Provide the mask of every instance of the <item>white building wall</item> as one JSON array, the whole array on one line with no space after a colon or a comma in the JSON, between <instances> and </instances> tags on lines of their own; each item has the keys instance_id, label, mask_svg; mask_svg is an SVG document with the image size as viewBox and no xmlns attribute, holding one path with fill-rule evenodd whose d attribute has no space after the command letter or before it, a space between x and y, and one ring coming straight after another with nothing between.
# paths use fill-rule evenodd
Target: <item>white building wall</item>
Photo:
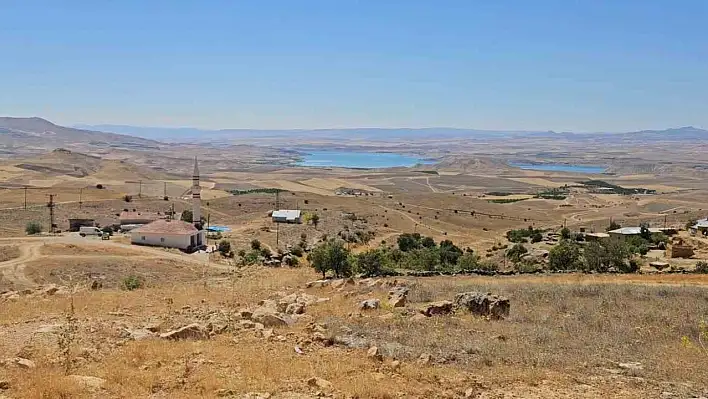
<instances>
[{"instance_id":1,"label":"white building wall","mask_svg":"<svg viewBox=\"0 0 708 399\"><path fill-rule=\"evenodd\" d=\"M135 244L157 246L173 248L186 249L191 245L190 235L174 235L154 233L149 233L131 232L131 243ZM199 233L195 233L196 236Z\"/></svg>"}]
</instances>

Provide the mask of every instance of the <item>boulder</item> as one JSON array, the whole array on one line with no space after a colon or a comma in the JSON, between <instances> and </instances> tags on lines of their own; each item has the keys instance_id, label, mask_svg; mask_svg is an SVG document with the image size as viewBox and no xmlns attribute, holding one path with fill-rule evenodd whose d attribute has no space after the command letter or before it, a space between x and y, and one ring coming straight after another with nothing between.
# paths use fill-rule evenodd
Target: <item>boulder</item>
<instances>
[{"instance_id":1,"label":"boulder","mask_svg":"<svg viewBox=\"0 0 708 399\"><path fill-rule=\"evenodd\" d=\"M373 346L367 351L367 357L378 361L382 361L383 360L383 356L380 352L378 348L379 347Z\"/></svg>"},{"instance_id":2,"label":"boulder","mask_svg":"<svg viewBox=\"0 0 708 399\"><path fill-rule=\"evenodd\" d=\"M154 338L157 336L152 332L146 329L137 329L135 330L126 330L129 338L136 341L144 340Z\"/></svg>"},{"instance_id":3,"label":"boulder","mask_svg":"<svg viewBox=\"0 0 708 399\"><path fill-rule=\"evenodd\" d=\"M286 314L294 315L298 314L303 314L305 311L305 305L302 303L292 303L287 306L287 307L285 311Z\"/></svg>"},{"instance_id":4,"label":"boulder","mask_svg":"<svg viewBox=\"0 0 708 399\"><path fill-rule=\"evenodd\" d=\"M59 289L56 285L52 284L51 284L46 287L45 287L41 290L41 294L49 296L54 295Z\"/></svg>"},{"instance_id":5,"label":"boulder","mask_svg":"<svg viewBox=\"0 0 708 399\"><path fill-rule=\"evenodd\" d=\"M404 307L407 301L407 297L409 290L407 287L402 286L398 286L389 291L388 298L388 302L390 306L394 307Z\"/></svg>"},{"instance_id":6,"label":"boulder","mask_svg":"<svg viewBox=\"0 0 708 399\"><path fill-rule=\"evenodd\" d=\"M323 288L330 285L332 282L332 280L328 280L324 279L326 280L318 280L306 283L306 287L309 288Z\"/></svg>"},{"instance_id":7,"label":"boulder","mask_svg":"<svg viewBox=\"0 0 708 399\"><path fill-rule=\"evenodd\" d=\"M17 358L9 359L8 363L11 363L21 368L26 369L32 369L36 368L36 365L34 361L27 359L19 357L15 357Z\"/></svg>"},{"instance_id":8,"label":"boulder","mask_svg":"<svg viewBox=\"0 0 708 399\"><path fill-rule=\"evenodd\" d=\"M380 306L380 300L376 299L370 299L362 301L359 305L359 310L369 310L378 309Z\"/></svg>"},{"instance_id":9,"label":"boulder","mask_svg":"<svg viewBox=\"0 0 708 399\"><path fill-rule=\"evenodd\" d=\"M87 390L92 391L97 391L103 389L106 383L106 380L98 377L77 375L70 375L69 379L73 380L76 384Z\"/></svg>"},{"instance_id":10,"label":"boulder","mask_svg":"<svg viewBox=\"0 0 708 399\"><path fill-rule=\"evenodd\" d=\"M323 299L329 300L327 299L329 298L319 298L319 297L305 293L303 293L298 295L296 302L301 303L308 306L321 302L323 302Z\"/></svg>"},{"instance_id":11,"label":"boulder","mask_svg":"<svg viewBox=\"0 0 708 399\"><path fill-rule=\"evenodd\" d=\"M487 317L498 320L509 316L510 308L510 303L509 299L489 293L471 292L457 294L454 301L456 306L467 310L476 315Z\"/></svg>"},{"instance_id":12,"label":"boulder","mask_svg":"<svg viewBox=\"0 0 708 399\"><path fill-rule=\"evenodd\" d=\"M324 390L328 390L332 388L332 383L324 379L317 377L313 377L307 380L307 384L311 387L320 389Z\"/></svg>"},{"instance_id":13,"label":"boulder","mask_svg":"<svg viewBox=\"0 0 708 399\"><path fill-rule=\"evenodd\" d=\"M204 339L208 337L208 332L200 325L195 323L161 334L160 333L160 338L167 339L175 340L194 339Z\"/></svg>"},{"instance_id":14,"label":"boulder","mask_svg":"<svg viewBox=\"0 0 708 399\"><path fill-rule=\"evenodd\" d=\"M439 315L446 315L451 313L453 309L453 301L444 300L442 301L434 302L427 305L421 310L422 314L428 317Z\"/></svg>"},{"instance_id":15,"label":"boulder","mask_svg":"<svg viewBox=\"0 0 708 399\"><path fill-rule=\"evenodd\" d=\"M336 289L342 290L349 286L355 286L356 284L355 280L351 278L345 278L347 279L342 279L336 280L331 283L331 288Z\"/></svg>"},{"instance_id":16,"label":"boulder","mask_svg":"<svg viewBox=\"0 0 708 399\"><path fill-rule=\"evenodd\" d=\"M417 361L418 364L422 365L426 365L431 363L432 361L432 357L431 355L427 353L424 353L420 355Z\"/></svg>"},{"instance_id":17,"label":"boulder","mask_svg":"<svg viewBox=\"0 0 708 399\"><path fill-rule=\"evenodd\" d=\"M267 327L283 327L289 324L287 319L284 315L280 314L277 310L266 307L261 307L254 310L252 317L253 321L260 323Z\"/></svg>"}]
</instances>

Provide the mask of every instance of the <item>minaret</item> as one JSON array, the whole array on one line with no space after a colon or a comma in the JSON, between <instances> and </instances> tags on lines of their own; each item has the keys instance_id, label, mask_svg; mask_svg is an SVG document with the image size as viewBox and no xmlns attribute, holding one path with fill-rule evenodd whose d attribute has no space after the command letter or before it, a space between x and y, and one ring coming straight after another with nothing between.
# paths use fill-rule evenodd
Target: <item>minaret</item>
<instances>
[{"instance_id":1,"label":"minaret","mask_svg":"<svg viewBox=\"0 0 708 399\"><path fill-rule=\"evenodd\" d=\"M193 184L191 189L192 193L193 207L192 214L193 216L192 221L195 225L201 222L201 208L200 210L201 202L200 191L201 191L198 165L197 161L197 157L195 157L193 176Z\"/></svg>"}]
</instances>

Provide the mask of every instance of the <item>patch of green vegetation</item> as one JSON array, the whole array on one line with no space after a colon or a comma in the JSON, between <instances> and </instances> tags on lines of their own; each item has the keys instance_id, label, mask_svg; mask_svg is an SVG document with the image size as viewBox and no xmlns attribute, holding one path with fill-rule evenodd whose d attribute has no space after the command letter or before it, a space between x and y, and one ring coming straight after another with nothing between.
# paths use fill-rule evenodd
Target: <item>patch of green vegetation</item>
<instances>
[{"instance_id":1,"label":"patch of green vegetation","mask_svg":"<svg viewBox=\"0 0 708 399\"><path fill-rule=\"evenodd\" d=\"M548 189L541 192L535 195L535 198L554 200L566 200L568 193L567 189L563 188L551 188L553 189Z\"/></svg>"},{"instance_id":2,"label":"patch of green vegetation","mask_svg":"<svg viewBox=\"0 0 708 399\"><path fill-rule=\"evenodd\" d=\"M543 231L539 229L535 229L530 225L527 229L517 229L508 231L506 234L507 239L511 242L516 243L526 243L528 238L530 238L532 242L540 242L542 239L542 235Z\"/></svg>"},{"instance_id":3,"label":"patch of green vegetation","mask_svg":"<svg viewBox=\"0 0 708 399\"><path fill-rule=\"evenodd\" d=\"M423 170L418 172L420 172L420 173L436 175L439 175L439 172L434 170Z\"/></svg>"},{"instance_id":4,"label":"patch of green vegetation","mask_svg":"<svg viewBox=\"0 0 708 399\"><path fill-rule=\"evenodd\" d=\"M494 196L506 196L515 195L515 193L507 192L495 191L491 191L493 192L489 192L485 193L485 195Z\"/></svg>"},{"instance_id":5,"label":"patch of green vegetation","mask_svg":"<svg viewBox=\"0 0 708 399\"><path fill-rule=\"evenodd\" d=\"M606 193L625 195L646 194L655 194L656 190L649 189L643 188L627 188L617 185L600 180L587 180L589 181L580 182L580 184L587 188L597 190Z\"/></svg>"},{"instance_id":6,"label":"patch of green vegetation","mask_svg":"<svg viewBox=\"0 0 708 399\"><path fill-rule=\"evenodd\" d=\"M229 190L228 192L232 194L233 195L243 195L257 193L273 194L278 193L286 191L285 190L277 188L255 188L257 189L239 190Z\"/></svg>"},{"instance_id":7,"label":"patch of green vegetation","mask_svg":"<svg viewBox=\"0 0 708 399\"><path fill-rule=\"evenodd\" d=\"M523 201L529 199L527 198L511 198L509 199L494 199L486 200L490 203L503 204L513 203Z\"/></svg>"}]
</instances>

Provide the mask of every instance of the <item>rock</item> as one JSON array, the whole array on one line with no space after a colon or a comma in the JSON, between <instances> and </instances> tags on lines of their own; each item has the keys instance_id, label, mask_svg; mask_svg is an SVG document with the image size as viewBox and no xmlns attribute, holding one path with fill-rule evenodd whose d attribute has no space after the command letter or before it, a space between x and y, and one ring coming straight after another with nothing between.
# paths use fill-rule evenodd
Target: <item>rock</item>
<instances>
[{"instance_id":1,"label":"rock","mask_svg":"<svg viewBox=\"0 0 708 399\"><path fill-rule=\"evenodd\" d=\"M149 323L145 325L144 329L150 332L154 333L158 333L161 329L161 323L157 322L153 322L155 323Z\"/></svg>"},{"instance_id":2,"label":"rock","mask_svg":"<svg viewBox=\"0 0 708 399\"><path fill-rule=\"evenodd\" d=\"M439 315L446 315L452 312L454 303L451 301L445 300L431 303L425 306L426 307L420 310L422 314L428 317Z\"/></svg>"},{"instance_id":3,"label":"rock","mask_svg":"<svg viewBox=\"0 0 708 399\"><path fill-rule=\"evenodd\" d=\"M407 287L402 286L398 286L389 291L388 298L388 302L390 306L394 307L404 307L407 301L407 297L409 290Z\"/></svg>"},{"instance_id":4,"label":"rock","mask_svg":"<svg viewBox=\"0 0 708 399\"><path fill-rule=\"evenodd\" d=\"M347 279L342 279L336 280L331 283L331 288L336 289L342 290L349 286L355 286L356 282L351 278L345 278Z\"/></svg>"},{"instance_id":5,"label":"rock","mask_svg":"<svg viewBox=\"0 0 708 399\"><path fill-rule=\"evenodd\" d=\"M242 399L271 399L273 396L269 393L249 392L240 397Z\"/></svg>"},{"instance_id":6,"label":"rock","mask_svg":"<svg viewBox=\"0 0 708 399\"><path fill-rule=\"evenodd\" d=\"M68 377L78 385L87 390L94 391L103 389L106 383L106 380L98 377L77 375L71 375Z\"/></svg>"},{"instance_id":7,"label":"rock","mask_svg":"<svg viewBox=\"0 0 708 399\"><path fill-rule=\"evenodd\" d=\"M98 280L93 280L90 287L91 290L98 290L102 288L103 288L102 282Z\"/></svg>"},{"instance_id":8,"label":"rock","mask_svg":"<svg viewBox=\"0 0 708 399\"><path fill-rule=\"evenodd\" d=\"M9 291L0 295L0 298L5 299L12 299L19 298L19 292L15 291Z\"/></svg>"},{"instance_id":9,"label":"rock","mask_svg":"<svg viewBox=\"0 0 708 399\"><path fill-rule=\"evenodd\" d=\"M373 288L382 286L382 280L378 279L374 280L372 280L366 283L366 287L369 288Z\"/></svg>"},{"instance_id":10,"label":"rock","mask_svg":"<svg viewBox=\"0 0 708 399\"><path fill-rule=\"evenodd\" d=\"M430 364L432 360L432 356L431 355L427 353L424 353L420 355L417 361L417 363L421 365L425 365Z\"/></svg>"},{"instance_id":11,"label":"rock","mask_svg":"<svg viewBox=\"0 0 708 399\"><path fill-rule=\"evenodd\" d=\"M260 323L267 327L284 327L289 325L288 320L282 315L277 312L267 308L259 308L254 311L252 318L253 321Z\"/></svg>"},{"instance_id":12,"label":"rock","mask_svg":"<svg viewBox=\"0 0 708 399\"><path fill-rule=\"evenodd\" d=\"M631 371L640 371L644 369L643 365L641 363L637 362L629 362L625 363L618 363L618 367L621 369Z\"/></svg>"},{"instance_id":13,"label":"rock","mask_svg":"<svg viewBox=\"0 0 708 399\"><path fill-rule=\"evenodd\" d=\"M401 362L397 360L395 360L391 362L391 365L390 365L394 372L395 371L399 371L401 366Z\"/></svg>"},{"instance_id":14,"label":"rock","mask_svg":"<svg viewBox=\"0 0 708 399\"><path fill-rule=\"evenodd\" d=\"M316 296L305 293L301 293L297 298L296 302L301 303L307 306L309 306L313 305L317 303L323 302L322 299L325 299L325 301L330 300L327 298L319 298Z\"/></svg>"},{"instance_id":15,"label":"rock","mask_svg":"<svg viewBox=\"0 0 708 399\"><path fill-rule=\"evenodd\" d=\"M478 392L476 388L472 387L473 388L469 388L465 391L464 398L469 399L469 398L473 398L477 393Z\"/></svg>"},{"instance_id":16,"label":"rock","mask_svg":"<svg viewBox=\"0 0 708 399\"><path fill-rule=\"evenodd\" d=\"M260 329L256 330L256 336L267 340L269 339L273 336L274 332L272 328L268 328L270 329Z\"/></svg>"},{"instance_id":17,"label":"rock","mask_svg":"<svg viewBox=\"0 0 708 399\"><path fill-rule=\"evenodd\" d=\"M378 309L380 306L380 300L376 299L367 299L369 300L362 301L359 306L359 310L367 310Z\"/></svg>"},{"instance_id":18,"label":"rock","mask_svg":"<svg viewBox=\"0 0 708 399\"><path fill-rule=\"evenodd\" d=\"M256 323L250 320L240 320L238 324L237 324L240 328L245 329L251 329L255 328Z\"/></svg>"},{"instance_id":19,"label":"rock","mask_svg":"<svg viewBox=\"0 0 708 399\"><path fill-rule=\"evenodd\" d=\"M56 285L52 284L49 285L41 290L41 294L49 296L54 295L59 289Z\"/></svg>"},{"instance_id":20,"label":"rock","mask_svg":"<svg viewBox=\"0 0 708 399\"><path fill-rule=\"evenodd\" d=\"M367 351L367 357L378 361L382 361L383 360L383 356L380 352L378 348L379 347L373 346Z\"/></svg>"},{"instance_id":21,"label":"rock","mask_svg":"<svg viewBox=\"0 0 708 399\"><path fill-rule=\"evenodd\" d=\"M10 382L6 380L0 380L0 390L6 390L10 388Z\"/></svg>"},{"instance_id":22,"label":"rock","mask_svg":"<svg viewBox=\"0 0 708 399\"><path fill-rule=\"evenodd\" d=\"M245 309L242 309L237 312L236 316L242 319L249 320L250 320L253 314L253 312L249 310Z\"/></svg>"},{"instance_id":23,"label":"rock","mask_svg":"<svg viewBox=\"0 0 708 399\"><path fill-rule=\"evenodd\" d=\"M307 283L306 286L308 288L323 288L328 286L331 284L332 280L317 280Z\"/></svg>"},{"instance_id":24,"label":"rock","mask_svg":"<svg viewBox=\"0 0 708 399\"><path fill-rule=\"evenodd\" d=\"M40 326L36 331L35 329L35 333L55 333L64 325L60 324L52 324L50 325L44 325Z\"/></svg>"},{"instance_id":25,"label":"rock","mask_svg":"<svg viewBox=\"0 0 708 399\"><path fill-rule=\"evenodd\" d=\"M14 358L10 361L21 368L26 369L32 369L36 368L36 365L34 361L27 359L19 357Z\"/></svg>"},{"instance_id":26,"label":"rock","mask_svg":"<svg viewBox=\"0 0 708 399\"><path fill-rule=\"evenodd\" d=\"M309 379L308 378L307 383L310 387L317 388L325 390L328 390L332 388L332 383L324 379L317 377L313 377Z\"/></svg>"},{"instance_id":27,"label":"rock","mask_svg":"<svg viewBox=\"0 0 708 399\"><path fill-rule=\"evenodd\" d=\"M275 300L266 299L259 302L260 309L264 309L271 310L274 312L278 312L280 307L278 302L274 301Z\"/></svg>"},{"instance_id":28,"label":"rock","mask_svg":"<svg viewBox=\"0 0 708 399\"><path fill-rule=\"evenodd\" d=\"M487 317L497 320L508 317L510 309L510 303L509 299L488 293L473 292L459 293L455 297L455 304L459 307L467 310L476 315Z\"/></svg>"},{"instance_id":29,"label":"rock","mask_svg":"<svg viewBox=\"0 0 708 399\"><path fill-rule=\"evenodd\" d=\"M167 339L175 340L192 339L204 339L208 338L208 334L202 326L196 323L195 323L161 334L160 333L160 338Z\"/></svg>"},{"instance_id":30,"label":"rock","mask_svg":"<svg viewBox=\"0 0 708 399\"><path fill-rule=\"evenodd\" d=\"M287 307L285 311L286 314L294 315L295 314L303 314L305 311L305 305L302 303L292 303L287 306Z\"/></svg>"},{"instance_id":31,"label":"rock","mask_svg":"<svg viewBox=\"0 0 708 399\"><path fill-rule=\"evenodd\" d=\"M126 330L128 333L128 338L133 339L131 340L139 341L154 338L157 336L152 332L146 329L137 329L135 330Z\"/></svg>"}]
</instances>

